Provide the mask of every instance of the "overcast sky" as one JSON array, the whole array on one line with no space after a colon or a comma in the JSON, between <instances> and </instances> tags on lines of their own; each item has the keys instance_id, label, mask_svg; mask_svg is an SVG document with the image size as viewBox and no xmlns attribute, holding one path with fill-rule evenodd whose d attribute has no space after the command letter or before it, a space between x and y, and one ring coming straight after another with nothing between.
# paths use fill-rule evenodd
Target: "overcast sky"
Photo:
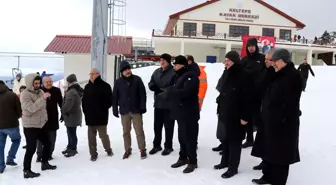
<instances>
[{"instance_id":1,"label":"overcast sky","mask_svg":"<svg viewBox=\"0 0 336 185\"><path fill-rule=\"evenodd\" d=\"M44 48L49 44L56 34L68 34L87 35L91 34L92 14L92 0L0 0L0 52L8 51L19 52L43 52ZM127 0L126 14L127 26L127 35L135 37L145 37L150 38L152 29L163 29L168 19L169 15L206 1L204 0ZM320 36L324 30L336 30L336 23L327 21L332 19L333 12L336 5L336 1L330 0L309 1L305 0L265 0L270 4L294 17L308 26L301 32L308 38L313 38L315 35Z\"/></svg>"}]
</instances>

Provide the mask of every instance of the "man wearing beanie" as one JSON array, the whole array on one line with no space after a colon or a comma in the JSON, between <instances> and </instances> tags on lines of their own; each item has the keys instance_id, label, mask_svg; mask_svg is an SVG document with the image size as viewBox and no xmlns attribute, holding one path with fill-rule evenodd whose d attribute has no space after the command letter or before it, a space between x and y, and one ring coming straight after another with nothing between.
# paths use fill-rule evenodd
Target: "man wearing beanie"
<instances>
[{"instance_id":1,"label":"man wearing beanie","mask_svg":"<svg viewBox=\"0 0 336 185\"><path fill-rule=\"evenodd\" d=\"M175 120L171 119L169 106L169 102L161 97L156 95L162 92L162 90L172 85L171 82L175 76L175 72L171 63L171 56L165 53L161 55L160 59L160 63L161 67L155 70L152 75L150 82L148 84L149 89L154 92L154 134L153 149L148 153L152 155L162 150L161 144L162 136L162 128L165 127L165 138L164 149L161 154L165 156L170 154L173 150L173 140L174 128Z\"/></svg>"},{"instance_id":2,"label":"man wearing beanie","mask_svg":"<svg viewBox=\"0 0 336 185\"><path fill-rule=\"evenodd\" d=\"M276 72L276 76L266 92L263 99L263 103L261 109L261 115L264 127L263 140L263 152L262 159L264 163L263 176L259 179L251 180L257 184L278 184L284 185L287 181L289 170L289 165L296 163L300 161L299 148L299 131L301 111L300 110L300 101L302 90L302 78L299 71L295 69L295 67L292 61L290 52L285 49L276 49L272 55L273 66Z\"/></svg>"},{"instance_id":3,"label":"man wearing beanie","mask_svg":"<svg viewBox=\"0 0 336 185\"><path fill-rule=\"evenodd\" d=\"M240 60L239 54L235 51L229 51L226 55L224 60L225 70L222 76L222 81L220 85L220 93L217 99L218 106L217 111L220 126L218 126L217 135L223 147L223 152L220 163L214 166L215 169L220 169L229 168L223 175L222 173L222 178L230 178L237 174L240 161L242 141L245 137L245 128L251 116L251 110L250 106L251 102L251 76L250 72L246 70L239 64Z\"/></svg>"},{"instance_id":4,"label":"man wearing beanie","mask_svg":"<svg viewBox=\"0 0 336 185\"><path fill-rule=\"evenodd\" d=\"M266 68L265 61L265 56L259 52L258 42L256 38L249 38L247 42L246 51L247 55L241 59L241 62L245 69L251 72L253 81L252 80L253 86L253 90L250 95L251 96L253 97L252 107L253 107L252 111L253 113L248 125L247 124L246 135L247 133L246 141L243 145L242 147L245 148L254 146L253 145L254 139L253 135L254 127L259 123L255 123L257 122L257 118L260 113L260 111L261 101L258 99L259 85L262 79L262 73L265 68Z\"/></svg>"},{"instance_id":5,"label":"man wearing beanie","mask_svg":"<svg viewBox=\"0 0 336 185\"><path fill-rule=\"evenodd\" d=\"M91 157L90 161L96 161L98 157L97 148L97 143L96 138L98 133L103 145L104 149L108 156L113 156L113 152L111 146L109 136L107 133L107 127L109 120L109 110L112 105L112 90L110 85L101 78L101 74L99 70L93 67L90 72L90 78L89 83L85 85L84 92L82 100L82 107L85 118L86 125L88 126L88 138L89 150Z\"/></svg>"},{"instance_id":6,"label":"man wearing beanie","mask_svg":"<svg viewBox=\"0 0 336 185\"><path fill-rule=\"evenodd\" d=\"M122 61L120 64L120 70L121 76L116 82L113 89L113 115L118 118L120 113L123 130L124 148L125 152L122 159L127 159L132 154L131 139L131 127L133 121L133 127L135 131L139 150L141 159L147 158L145 136L143 128L143 116L146 112L146 102L147 98L146 93L146 89L141 78L139 76L132 74L131 68L130 64L126 61Z\"/></svg>"},{"instance_id":7,"label":"man wearing beanie","mask_svg":"<svg viewBox=\"0 0 336 185\"><path fill-rule=\"evenodd\" d=\"M68 139L68 144L66 148L62 153L66 157L71 157L77 154L77 145L78 141L77 134L77 127L82 125L82 111L81 107L83 94L84 91L77 82L77 78L75 74L71 74L66 78L67 86L67 90L65 94L64 101L62 108L62 113L67 131Z\"/></svg>"},{"instance_id":8,"label":"man wearing beanie","mask_svg":"<svg viewBox=\"0 0 336 185\"><path fill-rule=\"evenodd\" d=\"M199 80L197 74L187 68L188 64L187 60L184 56L180 55L175 58L174 67L175 72L176 70L176 77L174 80L174 86L167 87L159 96L166 98L170 102L171 110L171 114L173 118L177 120L178 126L178 135L180 146L179 158L177 162L170 166L173 168L178 168L183 166L187 164L187 167L183 171L183 173L190 173L194 171L198 166L197 159L197 151L198 125L198 121L200 118L199 106L198 102Z\"/></svg>"},{"instance_id":9,"label":"man wearing beanie","mask_svg":"<svg viewBox=\"0 0 336 185\"><path fill-rule=\"evenodd\" d=\"M13 92L17 94L17 95L20 94L20 87L25 85L25 82L23 78L22 80L22 76L21 74L17 74L15 79L14 80L13 88Z\"/></svg>"}]
</instances>

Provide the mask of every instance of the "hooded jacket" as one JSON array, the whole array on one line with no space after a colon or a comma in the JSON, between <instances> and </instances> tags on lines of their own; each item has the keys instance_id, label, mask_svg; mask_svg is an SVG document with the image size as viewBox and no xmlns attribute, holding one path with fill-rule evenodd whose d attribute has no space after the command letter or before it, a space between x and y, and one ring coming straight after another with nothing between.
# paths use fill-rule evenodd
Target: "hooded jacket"
<instances>
[{"instance_id":1,"label":"hooded jacket","mask_svg":"<svg viewBox=\"0 0 336 185\"><path fill-rule=\"evenodd\" d=\"M18 81L19 80L15 79L14 80L13 88L12 88L14 93L19 94L20 94L20 88L21 86L25 86L25 83L24 78L22 78Z\"/></svg>"},{"instance_id":2,"label":"hooded jacket","mask_svg":"<svg viewBox=\"0 0 336 185\"><path fill-rule=\"evenodd\" d=\"M22 111L22 123L24 128L42 128L46 123L48 119L46 107L46 101L43 97L44 93L41 89L35 90L33 86L34 79L38 76L38 75L34 73L26 76L25 77L25 83L27 88L21 93L20 98L21 105Z\"/></svg>"},{"instance_id":3,"label":"hooded jacket","mask_svg":"<svg viewBox=\"0 0 336 185\"><path fill-rule=\"evenodd\" d=\"M64 102L62 108L62 113L66 127L72 127L81 126L82 124L82 108L81 110L82 99L84 91L80 86L78 83L74 83L69 86L64 98Z\"/></svg>"},{"instance_id":4,"label":"hooded jacket","mask_svg":"<svg viewBox=\"0 0 336 185\"><path fill-rule=\"evenodd\" d=\"M0 129L13 128L18 127L19 123L18 119L20 118L21 112L22 112L20 103L18 98L16 94L8 90L7 86L3 84L0 84L0 119Z\"/></svg>"},{"instance_id":5,"label":"hooded jacket","mask_svg":"<svg viewBox=\"0 0 336 185\"><path fill-rule=\"evenodd\" d=\"M263 79L263 72L266 68L265 59L265 55L259 53L258 41L254 38L250 38L247 42L246 49L247 55L241 59L241 64L246 70L250 71L252 79L253 85L253 89L252 94L253 92L254 96L257 96L260 91L259 87ZM255 52L251 54L248 50L249 45L250 46L255 46L256 48ZM254 102L255 108L259 110L261 102L261 101L258 100L258 102Z\"/></svg>"}]
</instances>

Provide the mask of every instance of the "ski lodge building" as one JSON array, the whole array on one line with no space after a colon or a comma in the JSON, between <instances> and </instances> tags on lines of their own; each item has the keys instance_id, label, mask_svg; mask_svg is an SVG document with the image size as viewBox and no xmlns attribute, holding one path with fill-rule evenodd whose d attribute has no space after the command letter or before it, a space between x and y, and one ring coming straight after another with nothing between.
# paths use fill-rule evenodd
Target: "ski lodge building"
<instances>
[{"instance_id":1,"label":"ski lodge building","mask_svg":"<svg viewBox=\"0 0 336 185\"><path fill-rule=\"evenodd\" d=\"M297 35L297 31L303 29L306 25L274 7L262 0L210 0L203 3L176 13L169 16L168 22L164 30L152 30L152 37L153 46L156 54L169 53L174 56L178 55L192 54L197 62L220 62L224 61L225 54L231 50L236 50L240 53L243 44L242 39L243 35L275 37L275 48L285 48L291 50L294 64L301 64L305 57L310 65L331 65L335 64L336 46L314 44L315 42L310 40L300 41L294 41L293 38Z\"/></svg>"}]
</instances>

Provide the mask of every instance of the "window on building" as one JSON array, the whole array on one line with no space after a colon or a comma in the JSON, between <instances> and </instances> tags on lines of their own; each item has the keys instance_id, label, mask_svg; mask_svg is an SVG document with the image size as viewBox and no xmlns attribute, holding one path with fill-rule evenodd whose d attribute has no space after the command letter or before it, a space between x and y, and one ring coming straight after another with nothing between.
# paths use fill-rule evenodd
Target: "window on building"
<instances>
[{"instance_id":1,"label":"window on building","mask_svg":"<svg viewBox=\"0 0 336 185\"><path fill-rule=\"evenodd\" d=\"M216 26L215 24L211 24L203 23L202 28L202 34L208 36L214 36L216 31Z\"/></svg>"},{"instance_id":2,"label":"window on building","mask_svg":"<svg viewBox=\"0 0 336 185\"><path fill-rule=\"evenodd\" d=\"M279 39L284 40L291 40L291 30L280 29L280 32Z\"/></svg>"},{"instance_id":3,"label":"window on building","mask_svg":"<svg viewBox=\"0 0 336 185\"><path fill-rule=\"evenodd\" d=\"M230 25L229 30L229 36L232 37L238 37L244 35L249 35L249 27L247 26L238 26Z\"/></svg>"},{"instance_id":4,"label":"window on building","mask_svg":"<svg viewBox=\"0 0 336 185\"><path fill-rule=\"evenodd\" d=\"M262 31L262 36L265 36L274 37L274 28L263 28Z\"/></svg>"},{"instance_id":5,"label":"window on building","mask_svg":"<svg viewBox=\"0 0 336 185\"><path fill-rule=\"evenodd\" d=\"M196 36L197 27L197 23L192 23L184 22L183 29L183 35L186 36Z\"/></svg>"}]
</instances>

